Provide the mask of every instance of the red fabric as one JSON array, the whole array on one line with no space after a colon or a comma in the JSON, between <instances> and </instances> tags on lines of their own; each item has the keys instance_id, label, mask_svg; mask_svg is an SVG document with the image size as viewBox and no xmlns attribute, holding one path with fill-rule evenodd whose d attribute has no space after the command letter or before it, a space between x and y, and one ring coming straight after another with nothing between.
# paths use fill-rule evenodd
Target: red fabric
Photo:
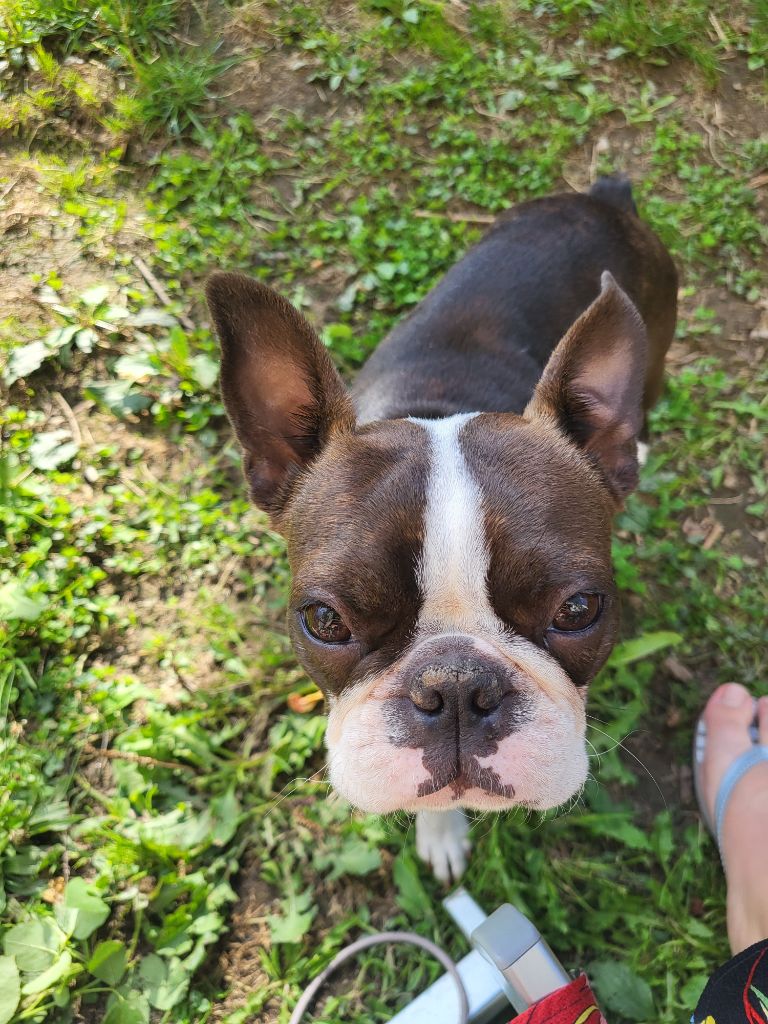
<instances>
[{"instance_id":1,"label":"red fabric","mask_svg":"<svg viewBox=\"0 0 768 1024\"><path fill-rule=\"evenodd\" d=\"M746 1020L751 1024L762 1024L764 1017L750 1005L750 995L755 974L768 948L768 947L762 949L752 965L749 973L748 978L743 990L742 997Z\"/></svg>"},{"instance_id":2,"label":"red fabric","mask_svg":"<svg viewBox=\"0 0 768 1024\"><path fill-rule=\"evenodd\" d=\"M536 1003L521 1015L515 1018L509 1024L607 1024L599 1008L586 978L583 974L574 981Z\"/></svg>"}]
</instances>

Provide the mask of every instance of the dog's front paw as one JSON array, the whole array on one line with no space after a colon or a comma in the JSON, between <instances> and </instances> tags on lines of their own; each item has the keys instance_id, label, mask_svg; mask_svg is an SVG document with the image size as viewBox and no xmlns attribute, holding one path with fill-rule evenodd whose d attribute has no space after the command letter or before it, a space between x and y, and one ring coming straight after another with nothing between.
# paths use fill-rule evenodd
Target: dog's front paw
<instances>
[{"instance_id":1,"label":"dog's front paw","mask_svg":"<svg viewBox=\"0 0 768 1024\"><path fill-rule=\"evenodd\" d=\"M471 844L468 837L469 825L463 811L459 809L444 811L421 811L416 814L416 847L419 857L431 866L436 878L443 883L455 882L460 878L466 867Z\"/></svg>"}]
</instances>

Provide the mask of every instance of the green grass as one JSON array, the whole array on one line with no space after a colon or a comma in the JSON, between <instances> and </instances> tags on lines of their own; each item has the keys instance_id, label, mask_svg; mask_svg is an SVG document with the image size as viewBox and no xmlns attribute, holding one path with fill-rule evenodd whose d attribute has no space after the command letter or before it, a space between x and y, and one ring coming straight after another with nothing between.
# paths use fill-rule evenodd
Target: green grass
<instances>
[{"instance_id":1,"label":"green grass","mask_svg":"<svg viewBox=\"0 0 768 1024\"><path fill-rule=\"evenodd\" d=\"M11 0L4 8L0 39L1 52L10 59L13 70L17 73L24 67L31 47L42 43L62 57L74 53L85 55L107 53L125 43L147 49L158 42L171 42L182 5L178 0L143 0L139 3L130 3L120 0L104 5L88 0L53 0L43 6L35 0Z\"/></svg>"},{"instance_id":2,"label":"green grass","mask_svg":"<svg viewBox=\"0 0 768 1024\"><path fill-rule=\"evenodd\" d=\"M591 170L628 170L643 212L677 256L684 278L680 338L665 395L654 414L652 452L640 489L617 522L614 559L625 600L624 644L592 688L593 781L570 814L477 819L467 886L488 909L509 898L530 914L569 967L589 965L602 996L618 976L623 994L605 1005L611 1020L672 1023L689 1013L706 976L726 955L722 878L712 846L672 783L671 765L687 763L692 724L707 692L725 678L762 686L767 590L758 532L765 517L765 374L745 349L743 311L759 298L766 233L762 193L749 185L765 168L765 141L748 129L707 133L720 74L739 60L744 125L764 83L764 21L757 6L591 2L452 5L429 0L365 0L339 18L322 3L265 3L215 12L177 0L94 4L14 0L0 27L6 163L0 169L0 216L22 204L11 274L25 267L0 339L0 368L9 396L0 413L0 972L0 1021L104 1020L113 1023L285 1020L300 991L350 937L381 926L414 928L459 955L466 949L439 908L440 889L415 858L410 821L351 815L322 782L324 719L289 710L288 694L312 688L295 664L280 625L288 582L283 543L246 504L215 381L217 353L200 301L203 276L214 266L245 269L276 285L314 318L341 369L349 373L481 232L484 219L515 201L588 180ZM373 953L321 1003L318 1020L382 1021L439 972L416 953ZM132 260L146 258L172 295L169 309L149 291ZM229 95L228 66L253 76L250 90ZM28 215L47 202L56 214L53 234ZM256 885L260 895L244 924L239 903ZM258 92L268 82L261 108L238 109Z\"/></svg>"},{"instance_id":3,"label":"green grass","mask_svg":"<svg viewBox=\"0 0 768 1024\"><path fill-rule=\"evenodd\" d=\"M132 105L123 108L123 112L129 111L129 124L162 129L177 137L192 128L202 131L203 122L211 113L212 102L215 97L212 84L225 72L237 64L237 58L215 59L215 48L205 49L197 48L181 54L173 51L162 53L154 60L143 61L130 55L129 61L137 86L137 95Z\"/></svg>"},{"instance_id":4,"label":"green grass","mask_svg":"<svg viewBox=\"0 0 768 1024\"><path fill-rule=\"evenodd\" d=\"M0 131L24 137L32 130L57 135L56 120L71 121L87 115L108 132L106 141L118 149L136 134L154 135L162 131L174 136L202 126L217 92L213 83L237 63L237 56L217 57L218 44L202 45L188 35L209 36L210 30L206 4L189 4L181 0L113 0L107 4L58 0L46 5L36 0L11 0L0 12L0 58L5 64L4 78L13 83L15 93L0 118ZM96 94L87 75L71 59L98 62L105 88Z\"/></svg>"}]
</instances>

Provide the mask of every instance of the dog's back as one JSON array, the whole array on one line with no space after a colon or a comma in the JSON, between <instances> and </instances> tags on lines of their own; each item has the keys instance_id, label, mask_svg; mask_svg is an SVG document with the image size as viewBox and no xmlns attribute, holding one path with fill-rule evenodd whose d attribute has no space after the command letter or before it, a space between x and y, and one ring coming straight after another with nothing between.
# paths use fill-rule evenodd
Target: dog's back
<instances>
[{"instance_id":1,"label":"dog's back","mask_svg":"<svg viewBox=\"0 0 768 1024\"><path fill-rule=\"evenodd\" d=\"M522 204L503 214L482 240L457 263L404 321L384 340L360 372L352 392L362 421L405 416L438 417L460 412L491 411L523 411L547 360L560 338L599 293L601 272L608 269L636 304L647 326L649 351L645 406L650 408L660 392L664 355L672 339L676 314L677 275L670 257L657 236L638 218L629 182L623 178L600 178L587 194L559 195Z\"/></svg>"}]
</instances>

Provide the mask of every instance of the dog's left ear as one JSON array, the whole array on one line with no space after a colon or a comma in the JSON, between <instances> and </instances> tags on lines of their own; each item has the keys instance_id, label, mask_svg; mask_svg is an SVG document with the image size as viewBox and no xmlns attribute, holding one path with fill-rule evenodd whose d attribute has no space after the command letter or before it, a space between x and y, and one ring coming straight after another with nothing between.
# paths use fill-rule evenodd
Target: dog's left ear
<instances>
[{"instance_id":1,"label":"dog's left ear","mask_svg":"<svg viewBox=\"0 0 768 1024\"><path fill-rule=\"evenodd\" d=\"M601 293L575 322L552 353L525 413L530 418L555 419L560 429L584 451L598 470L619 506L638 483L637 441L644 422L643 398L646 372L647 342L645 326L637 309L609 272L605 270L601 279Z\"/></svg>"}]
</instances>

